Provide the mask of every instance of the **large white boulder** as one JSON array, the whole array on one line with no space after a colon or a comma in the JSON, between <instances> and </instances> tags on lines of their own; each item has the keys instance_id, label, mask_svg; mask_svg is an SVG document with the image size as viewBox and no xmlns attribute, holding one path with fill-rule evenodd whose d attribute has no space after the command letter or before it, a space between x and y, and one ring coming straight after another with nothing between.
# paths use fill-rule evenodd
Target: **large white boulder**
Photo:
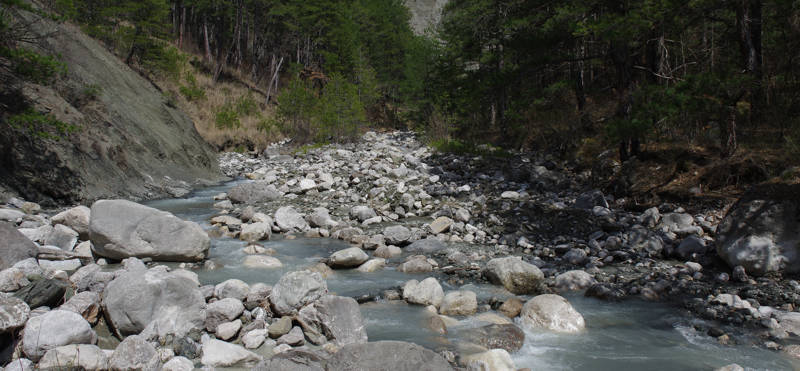
<instances>
[{"instance_id":1,"label":"large white boulder","mask_svg":"<svg viewBox=\"0 0 800 371\"><path fill-rule=\"evenodd\" d=\"M158 261L202 261L207 255L210 245L210 239L204 230L196 223L182 220L169 213L126 200L100 200L93 204L91 210L90 235L93 245L93 251L100 256L116 259L135 257L141 258L148 257Z\"/></svg>"}]
</instances>

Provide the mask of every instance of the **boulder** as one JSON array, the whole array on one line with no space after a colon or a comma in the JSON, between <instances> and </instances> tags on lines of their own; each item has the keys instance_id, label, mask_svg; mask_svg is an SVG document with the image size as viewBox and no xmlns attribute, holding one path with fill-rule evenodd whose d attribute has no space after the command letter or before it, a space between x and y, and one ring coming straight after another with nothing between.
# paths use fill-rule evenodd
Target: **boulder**
<instances>
[{"instance_id":1,"label":"boulder","mask_svg":"<svg viewBox=\"0 0 800 371\"><path fill-rule=\"evenodd\" d=\"M214 294L218 299L233 298L243 302L250 290L250 286L246 283L238 279L229 279L216 285L214 289Z\"/></svg>"},{"instance_id":2,"label":"boulder","mask_svg":"<svg viewBox=\"0 0 800 371\"><path fill-rule=\"evenodd\" d=\"M297 320L301 325L309 340L316 344L320 344L331 341L338 346L368 342L367 334L357 301L353 298L330 295L326 295L310 306L305 307L298 312Z\"/></svg>"},{"instance_id":3,"label":"boulder","mask_svg":"<svg viewBox=\"0 0 800 371\"><path fill-rule=\"evenodd\" d=\"M358 222L363 222L369 219L373 218L377 216L376 212L368 206L360 205L359 206L355 206L350 209L349 214L351 218L360 221Z\"/></svg>"},{"instance_id":4,"label":"boulder","mask_svg":"<svg viewBox=\"0 0 800 371\"><path fill-rule=\"evenodd\" d=\"M393 258L402 254L402 249L396 246L392 245L387 246L386 245L382 246L379 246L375 251L373 255L376 257L387 259Z\"/></svg>"},{"instance_id":5,"label":"boulder","mask_svg":"<svg viewBox=\"0 0 800 371\"><path fill-rule=\"evenodd\" d=\"M333 268L351 268L359 266L368 260L368 256L361 248L356 247L349 248L337 251L330 256L329 265Z\"/></svg>"},{"instance_id":6,"label":"boulder","mask_svg":"<svg viewBox=\"0 0 800 371\"><path fill-rule=\"evenodd\" d=\"M23 218L25 215L25 213L21 211L12 209L0 208L0 222L15 222L19 219Z\"/></svg>"},{"instance_id":7,"label":"boulder","mask_svg":"<svg viewBox=\"0 0 800 371\"><path fill-rule=\"evenodd\" d=\"M268 240L271 238L272 226L266 223L253 223L243 225L239 237L240 239L249 242L254 242L262 240Z\"/></svg>"},{"instance_id":8,"label":"boulder","mask_svg":"<svg viewBox=\"0 0 800 371\"><path fill-rule=\"evenodd\" d=\"M464 339L470 342L481 346L488 349L503 349L509 352L514 352L520 350L524 343L525 335L522 329L511 323L503 324L491 324L486 326L468 329L463 332Z\"/></svg>"},{"instance_id":9,"label":"boulder","mask_svg":"<svg viewBox=\"0 0 800 371\"><path fill-rule=\"evenodd\" d=\"M383 234L385 237L386 243L390 245L395 245L402 246L408 244L409 240L412 236L411 231L407 228L403 226L399 225L394 225L396 226L391 226L384 229Z\"/></svg>"},{"instance_id":10,"label":"boulder","mask_svg":"<svg viewBox=\"0 0 800 371\"><path fill-rule=\"evenodd\" d=\"M781 271L792 274L800 273L800 197L800 184L796 185L784 185L764 186L750 191L732 206L717 228L716 246L718 255L731 267L743 266L748 274L761 275L773 271Z\"/></svg>"},{"instance_id":11,"label":"boulder","mask_svg":"<svg viewBox=\"0 0 800 371\"><path fill-rule=\"evenodd\" d=\"M500 371L516 371L517 369L509 353L503 349L492 349L484 352L462 355L461 362L471 370Z\"/></svg>"},{"instance_id":12,"label":"boulder","mask_svg":"<svg viewBox=\"0 0 800 371\"><path fill-rule=\"evenodd\" d=\"M256 329L248 332L242 337L242 342L246 349L254 349L258 348L265 342L267 335L267 329Z\"/></svg>"},{"instance_id":13,"label":"boulder","mask_svg":"<svg viewBox=\"0 0 800 371\"><path fill-rule=\"evenodd\" d=\"M215 332L220 324L232 321L239 317L244 312L244 306L240 300L233 298L225 298L208 304L206 310L206 315L204 323L205 328L210 332Z\"/></svg>"},{"instance_id":14,"label":"boulder","mask_svg":"<svg viewBox=\"0 0 800 371\"><path fill-rule=\"evenodd\" d=\"M514 318L520 314L524 304L521 300L516 297L512 297L507 300L498 308L498 312L499 312L509 318Z\"/></svg>"},{"instance_id":15,"label":"boulder","mask_svg":"<svg viewBox=\"0 0 800 371\"><path fill-rule=\"evenodd\" d=\"M320 273L305 271L290 272L282 276L272 290L270 297L270 301L277 314L282 315L291 315L296 314L298 310L304 306L313 302L327 293L327 284Z\"/></svg>"},{"instance_id":16,"label":"boulder","mask_svg":"<svg viewBox=\"0 0 800 371\"><path fill-rule=\"evenodd\" d=\"M79 314L91 324L97 323L100 310L100 296L97 292L85 291L74 295L65 303L57 309L71 311Z\"/></svg>"},{"instance_id":17,"label":"boulder","mask_svg":"<svg viewBox=\"0 0 800 371\"><path fill-rule=\"evenodd\" d=\"M439 308L444 298L443 289L435 277L429 277L421 281L413 280L407 281L403 287L403 298L410 303L424 305L432 305L437 308Z\"/></svg>"},{"instance_id":18,"label":"boulder","mask_svg":"<svg viewBox=\"0 0 800 371\"><path fill-rule=\"evenodd\" d=\"M576 333L582 331L585 327L585 322L583 316L575 310L569 302L564 298L558 295L550 294L543 294L535 297L526 302L522 309L521 315L521 320L523 325L533 329L543 329L557 332L570 333Z\"/></svg>"},{"instance_id":19,"label":"boulder","mask_svg":"<svg viewBox=\"0 0 800 371\"><path fill-rule=\"evenodd\" d=\"M111 369L124 371L145 370L156 370L160 364L160 358L155 347L151 344L142 336L137 335L133 335L125 338L116 348L110 357L108 362Z\"/></svg>"},{"instance_id":20,"label":"boulder","mask_svg":"<svg viewBox=\"0 0 800 371\"><path fill-rule=\"evenodd\" d=\"M326 208L322 207L318 207L313 209L312 213L306 216L306 219L311 227L320 228L330 228L339 224L331 218L329 212Z\"/></svg>"},{"instance_id":21,"label":"boulder","mask_svg":"<svg viewBox=\"0 0 800 371\"><path fill-rule=\"evenodd\" d=\"M57 224L45 238L44 243L46 245L55 246L66 251L72 251L78 241L79 233L65 225Z\"/></svg>"},{"instance_id":22,"label":"boulder","mask_svg":"<svg viewBox=\"0 0 800 371\"><path fill-rule=\"evenodd\" d=\"M299 327L295 326L287 333L283 335L277 339L277 344L280 345L284 344L292 346L301 346L305 344L305 338L302 329Z\"/></svg>"},{"instance_id":23,"label":"boulder","mask_svg":"<svg viewBox=\"0 0 800 371\"><path fill-rule=\"evenodd\" d=\"M202 341L202 356L201 361L203 365L211 367L228 367L244 363L253 362L257 362L261 360L260 356L247 350L241 346L214 339L204 335Z\"/></svg>"},{"instance_id":24,"label":"boulder","mask_svg":"<svg viewBox=\"0 0 800 371\"><path fill-rule=\"evenodd\" d=\"M94 344L97 340L97 335L91 328L90 324L82 317L74 312L59 310L54 310L29 319L26 324L22 334L22 349L26 356L34 361L38 361L48 350L71 344Z\"/></svg>"},{"instance_id":25,"label":"boulder","mask_svg":"<svg viewBox=\"0 0 800 371\"><path fill-rule=\"evenodd\" d=\"M292 328L292 318L288 316L284 316L275 321L268 327L267 332L270 338L278 338L288 333Z\"/></svg>"},{"instance_id":26,"label":"boulder","mask_svg":"<svg viewBox=\"0 0 800 371\"><path fill-rule=\"evenodd\" d=\"M419 253L428 254L433 254L442 250L446 248L446 245L441 241L435 238L427 238L425 239L419 240L412 243L403 249L407 252Z\"/></svg>"},{"instance_id":27,"label":"boulder","mask_svg":"<svg viewBox=\"0 0 800 371\"><path fill-rule=\"evenodd\" d=\"M85 344L71 344L48 350L41 359L38 364L39 370L69 370L73 369L88 370L104 370L109 368L109 362L108 357L104 351L95 345Z\"/></svg>"},{"instance_id":28,"label":"boulder","mask_svg":"<svg viewBox=\"0 0 800 371\"><path fill-rule=\"evenodd\" d=\"M165 363L162 367L162 371L190 371L194 370L194 365L192 361L185 357L181 356L176 356L171 359Z\"/></svg>"},{"instance_id":29,"label":"boulder","mask_svg":"<svg viewBox=\"0 0 800 371\"><path fill-rule=\"evenodd\" d=\"M300 192L306 192L313 189L317 188L317 186L316 182L312 179L306 178L302 178L298 183L298 187Z\"/></svg>"},{"instance_id":30,"label":"boulder","mask_svg":"<svg viewBox=\"0 0 800 371\"><path fill-rule=\"evenodd\" d=\"M102 200L94 203L91 209L90 234L94 253L103 257L118 259L133 257L143 258L148 257L158 261L202 261L207 255L210 245L210 239L204 230L196 223L182 220L169 213L126 200Z\"/></svg>"},{"instance_id":31,"label":"boulder","mask_svg":"<svg viewBox=\"0 0 800 371\"><path fill-rule=\"evenodd\" d=\"M24 326L30 315L30 309L28 305L17 297L7 297L5 298L0 298L0 333L5 334Z\"/></svg>"},{"instance_id":32,"label":"boulder","mask_svg":"<svg viewBox=\"0 0 800 371\"><path fill-rule=\"evenodd\" d=\"M248 268L265 269L270 269L279 268L283 266L282 262L278 259L274 257L263 255L250 255L244 258L243 265Z\"/></svg>"},{"instance_id":33,"label":"boulder","mask_svg":"<svg viewBox=\"0 0 800 371\"><path fill-rule=\"evenodd\" d=\"M574 291L583 290L588 288L596 282L592 275L582 270L572 270L559 274L555 279L555 285L558 290L563 291Z\"/></svg>"},{"instance_id":34,"label":"boulder","mask_svg":"<svg viewBox=\"0 0 800 371\"><path fill-rule=\"evenodd\" d=\"M257 203L266 201L279 200L283 195L272 185L266 182L255 181L257 182L253 182L243 183L235 186L229 190L228 197L232 202L239 203Z\"/></svg>"},{"instance_id":35,"label":"boulder","mask_svg":"<svg viewBox=\"0 0 800 371\"><path fill-rule=\"evenodd\" d=\"M120 335L138 334L149 327L157 332L158 337L163 337L169 334L182 337L192 330L203 327L205 299L195 282L180 275L169 273L161 269L146 269L132 264L131 269L120 275L106 285L102 295L102 307L110 326Z\"/></svg>"},{"instance_id":36,"label":"boulder","mask_svg":"<svg viewBox=\"0 0 800 371\"><path fill-rule=\"evenodd\" d=\"M386 260L382 258L374 258L365 262L357 268L358 271L364 273L370 273L382 269L385 265Z\"/></svg>"},{"instance_id":37,"label":"boulder","mask_svg":"<svg viewBox=\"0 0 800 371\"><path fill-rule=\"evenodd\" d=\"M428 260L426 256L422 255L414 255L408 257L404 263L400 265L397 269L399 272L410 273L421 273L430 272L433 270L433 266Z\"/></svg>"},{"instance_id":38,"label":"boulder","mask_svg":"<svg viewBox=\"0 0 800 371\"><path fill-rule=\"evenodd\" d=\"M286 351L275 355L271 358L263 361L256 365L252 370L261 371L269 371L273 370L288 371L324 371L324 361L328 358L328 354L321 351L315 351L308 349L299 348Z\"/></svg>"},{"instance_id":39,"label":"boulder","mask_svg":"<svg viewBox=\"0 0 800 371\"><path fill-rule=\"evenodd\" d=\"M18 262L30 258L35 258L38 253L38 249L36 245L24 235L17 230L11 223L0 222L0 270L4 270L11 267Z\"/></svg>"},{"instance_id":40,"label":"boulder","mask_svg":"<svg viewBox=\"0 0 800 371\"><path fill-rule=\"evenodd\" d=\"M380 341L360 344L352 344L344 346L329 359L327 365L327 370L386 370L409 371L441 371L453 369L443 357L432 351L415 344L398 341Z\"/></svg>"},{"instance_id":41,"label":"boulder","mask_svg":"<svg viewBox=\"0 0 800 371\"><path fill-rule=\"evenodd\" d=\"M600 206L605 208L609 208L609 204L608 204L602 191L597 190L593 190L582 194L577 197L575 202L574 207L580 209L592 210L596 206Z\"/></svg>"},{"instance_id":42,"label":"boulder","mask_svg":"<svg viewBox=\"0 0 800 371\"><path fill-rule=\"evenodd\" d=\"M51 219L52 223L64 225L79 233L82 239L88 239L89 235L90 213L90 209L85 206L77 206L54 215Z\"/></svg>"},{"instance_id":43,"label":"boulder","mask_svg":"<svg viewBox=\"0 0 800 371\"><path fill-rule=\"evenodd\" d=\"M102 267L96 264L90 264L80 268L70 276L70 281L75 288L79 291L85 291L102 292L108 282L114 279L114 273L110 272L103 272Z\"/></svg>"},{"instance_id":44,"label":"boulder","mask_svg":"<svg viewBox=\"0 0 800 371\"><path fill-rule=\"evenodd\" d=\"M30 360L26 358L20 358L14 360L7 365L3 370L6 371L35 371L34 363Z\"/></svg>"},{"instance_id":45,"label":"boulder","mask_svg":"<svg viewBox=\"0 0 800 371\"><path fill-rule=\"evenodd\" d=\"M454 222L451 218L443 216L437 218L429 224L430 231L434 234L438 234L446 232L450 229Z\"/></svg>"},{"instance_id":46,"label":"boulder","mask_svg":"<svg viewBox=\"0 0 800 371\"><path fill-rule=\"evenodd\" d=\"M493 258L488 262L484 271L484 275L493 283L503 285L506 289L515 294L529 294L538 292L545 277L539 268L534 265L527 263L516 257Z\"/></svg>"},{"instance_id":47,"label":"boulder","mask_svg":"<svg viewBox=\"0 0 800 371\"><path fill-rule=\"evenodd\" d=\"M227 341L237 335L239 331L242 327L242 321L238 319L228 322L219 324L216 329L216 334L217 338Z\"/></svg>"},{"instance_id":48,"label":"boulder","mask_svg":"<svg viewBox=\"0 0 800 371\"><path fill-rule=\"evenodd\" d=\"M18 290L22 287L28 286L30 282L25 276L24 272L20 269L15 267L11 267L0 271L0 291L9 292Z\"/></svg>"},{"instance_id":49,"label":"boulder","mask_svg":"<svg viewBox=\"0 0 800 371\"><path fill-rule=\"evenodd\" d=\"M456 315L463 316L475 314L478 306L477 301L477 297L474 292L466 290L462 290L460 291L455 291L449 292L445 295L440 308L440 313L444 315Z\"/></svg>"},{"instance_id":50,"label":"boulder","mask_svg":"<svg viewBox=\"0 0 800 371\"><path fill-rule=\"evenodd\" d=\"M32 310L41 306L52 307L57 306L64 298L68 285L62 281L54 279L40 279L34 281L29 285L14 293L14 296L19 298L26 302Z\"/></svg>"},{"instance_id":51,"label":"boulder","mask_svg":"<svg viewBox=\"0 0 800 371\"><path fill-rule=\"evenodd\" d=\"M280 229L280 230L285 232L294 231L302 232L309 228L308 224L301 213L297 212L292 206L286 206L278 209L275 213L275 223Z\"/></svg>"},{"instance_id":52,"label":"boulder","mask_svg":"<svg viewBox=\"0 0 800 371\"><path fill-rule=\"evenodd\" d=\"M692 235L687 237L683 240L675 251L678 256L682 259L689 259L695 254L701 255L705 254L708 248L707 248L705 240L696 236Z\"/></svg>"}]
</instances>

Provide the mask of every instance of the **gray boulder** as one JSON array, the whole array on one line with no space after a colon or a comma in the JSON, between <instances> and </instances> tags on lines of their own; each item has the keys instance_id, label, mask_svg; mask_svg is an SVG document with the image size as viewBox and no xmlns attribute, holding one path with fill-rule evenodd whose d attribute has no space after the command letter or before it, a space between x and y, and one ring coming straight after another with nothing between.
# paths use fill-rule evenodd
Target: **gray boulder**
<instances>
[{"instance_id":1,"label":"gray boulder","mask_svg":"<svg viewBox=\"0 0 800 371\"><path fill-rule=\"evenodd\" d=\"M109 365L112 370L128 371L141 370L157 370L160 364L160 358L157 351L153 345L146 341L143 336L133 335L125 338L116 348L109 359Z\"/></svg>"},{"instance_id":2,"label":"gray boulder","mask_svg":"<svg viewBox=\"0 0 800 371\"><path fill-rule=\"evenodd\" d=\"M369 259L368 255L361 249L357 247L346 248L335 252L330 256L329 265L334 268L352 268L361 265Z\"/></svg>"},{"instance_id":3,"label":"gray boulder","mask_svg":"<svg viewBox=\"0 0 800 371\"><path fill-rule=\"evenodd\" d=\"M229 279L216 285L214 289L214 294L217 298L221 299L230 298L234 298L241 301L245 300L250 290L250 286L246 283L238 279Z\"/></svg>"},{"instance_id":4,"label":"gray boulder","mask_svg":"<svg viewBox=\"0 0 800 371\"><path fill-rule=\"evenodd\" d=\"M261 360L260 356L240 346L211 338L204 334L202 341L202 356L201 361L203 365L211 367L227 367L250 362L254 363Z\"/></svg>"},{"instance_id":5,"label":"gray boulder","mask_svg":"<svg viewBox=\"0 0 800 371\"><path fill-rule=\"evenodd\" d=\"M90 217L91 213L89 208L85 206L77 206L54 215L51 220L55 224L60 224L68 227L79 233L82 239L87 239L89 236L89 231Z\"/></svg>"},{"instance_id":6,"label":"gray boulder","mask_svg":"<svg viewBox=\"0 0 800 371\"><path fill-rule=\"evenodd\" d=\"M683 240L675 251L678 256L682 259L687 259L691 257L695 254L701 255L705 254L708 248L707 248L705 240L696 236L692 235L687 237Z\"/></svg>"},{"instance_id":7,"label":"gray boulder","mask_svg":"<svg viewBox=\"0 0 800 371\"><path fill-rule=\"evenodd\" d=\"M271 238L272 226L266 223L253 223L243 225L239 237L240 239L245 241L252 242L263 240L268 240Z\"/></svg>"},{"instance_id":8,"label":"gray boulder","mask_svg":"<svg viewBox=\"0 0 800 371\"><path fill-rule=\"evenodd\" d=\"M364 343L368 340L365 327L358 304L353 298L330 295L326 295L312 304L301 309L296 319L301 325L307 337L315 344L320 344L331 341L338 346L342 346L350 344Z\"/></svg>"},{"instance_id":9,"label":"gray boulder","mask_svg":"<svg viewBox=\"0 0 800 371\"><path fill-rule=\"evenodd\" d=\"M435 238L427 238L425 239L419 240L412 243L403 249L407 252L419 253L428 254L432 254L440 251L446 248L446 245L441 241Z\"/></svg>"},{"instance_id":10,"label":"gray boulder","mask_svg":"<svg viewBox=\"0 0 800 371\"><path fill-rule=\"evenodd\" d=\"M583 290L588 288L595 283L595 280L591 274L581 270L572 270L559 274L555 279L555 285L558 290L563 291L574 291Z\"/></svg>"},{"instance_id":11,"label":"gray boulder","mask_svg":"<svg viewBox=\"0 0 800 371\"><path fill-rule=\"evenodd\" d=\"M445 295L440 308L440 313L444 315L454 315L463 316L475 314L478 306L477 301L477 297L474 292L466 290L462 290L460 291L453 291L449 292Z\"/></svg>"},{"instance_id":12,"label":"gray boulder","mask_svg":"<svg viewBox=\"0 0 800 371\"><path fill-rule=\"evenodd\" d=\"M428 225L430 229L433 234L438 234L446 232L450 229L454 222L451 218L443 216L437 218Z\"/></svg>"},{"instance_id":13,"label":"gray boulder","mask_svg":"<svg viewBox=\"0 0 800 371\"><path fill-rule=\"evenodd\" d=\"M409 240L411 239L412 235L411 231L407 228L403 226L399 225L394 225L396 226L391 226L384 229L383 234L385 237L386 243L390 245L395 245L402 246L408 244Z\"/></svg>"},{"instance_id":14,"label":"gray boulder","mask_svg":"<svg viewBox=\"0 0 800 371\"><path fill-rule=\"evenodd\" d=\"M38 253L38 249L36 245L24 235L17 230L11 223L0 222L0 270L4 270L11 267L18 262L30 258L35 258Z\"/></svg>"},{"instance_id":15,"label":"gray boulder","mask_svg":"<svg viewBox=\"0 0 800 371\"><path fill-rule=\"evenodd\" d=\"M429 277L421 281L413 280L407 281L403 287L403 298L410 303L424 305L432 305L439 308L443 301L444 297L443 289L435 277Z\"/></svg>"},{"instance_id":16,"label":"gray boulder","mask_svg":"<svg viewBox=\"0 0 800 371\"><path fill-rule=\"evenodd\" d=\"M62 281L54 279L39 279L17 291L14 295L27 303L32 310L42 306L53 307L57 306L63 299L68 285Z\"/></svg>"},{"instance_id":17,"label":"gray boulder","mask_svg":"<svg viewBox=\"0 0 800 371\"><path fill-rule=\"evenodd\" d=\"M381 341L361 344L352 344L344 346L328 360L327 370L364 370L387 371L441 371L453 369L443 357L432 351L415 344L398 341Z\"/></svg>"},{"instance_id":18,"label":"gray boulder","mask_svg":"<svg viewBox=\"0 0 800 371\"><path fill-rule=\"evenodd\" d=\"M140 267L125 272L106 285L102 295L102 307L110 325L120 335L137 334L148 328L161 337L168 335L183 336L193 329L199 329L203 327L205 301L202 293L195 283L190 279L158 269L146 270Z\"/></svg>"},{"instance_id":19,"label":"gray boulder","mask_svg":"<svg viewBox=\"0 0 800 371\"><path fill-rule=\"evenodd\" d=\"M303 348L299 348L286 351L275 355L271 358L263 361L256 365L252 370L261 371L270 371L274 370L287 371L324 371L323 365L328 356L326 353Z\"/></svg>"},{"instance_id":20,"label":"gray boulder","mask_svg":"<svg viewBox=\"0 0 800 371\"><path fill-rule=\"evenodd\" d=\"M207 255L210 244L210 239L204 230L196 223L182 220L169 213L125 200L102 200L94 203L91 210L90 234L93 245L93 251L98 255L109 258L120 259L131 257L141 258L148 257L158 261L202 261Z\"/></svg>"},{"instance_id":21,"label":"gray boulder","mask_svg":"<svg viewBox=\"0 0 800 371\"><path fill-rule=\"evenodd\" d=\"M600 206L605 208L609 208L609 204L608 204L602 191L596 190L584 193L577 197L575 202L574 207L580 209L592 210L596 206Z\"/></svg>"},{"instance_id":22,"label":"gray boulder","mask_svg":"<svg viewBox=\"0 0 800 371\"><path fill-rule=\"evenodd\" d=\"M278 209L275 213L275 223L283 232L295 231L302 232L309 228L308 224L301 213L297 212L292 206L286 206Z\"/></svg>"},{"instance_id":23,"label":"gray boulder","mask_svg":"<svg viewBox=\"0 0 800 371\"><path fill-rule=\"evenodd\" d=\"M85 344L71 344L51 349L46 352L38 364L38 369L43 370L69 370L73 369L88 370L104 370L109 368L108 357L104 351L95 345Z\"/></svg>"},{"instance_id":24,"label":"gray boulder","mask_svg":"<svg viewBox=\"0 0 800 371\"><path fill-rule=\"evenodd\" d=\"M79 233L64 225L57 224L49 234L45 238L44 244L46 245L55 246L66 251L71 251L77 242Z\"/></svg>"},{"instance_id":25,"label":"gray boulder","mask_svg":"<svg viewBox=\"0 0 800 371\"><path fill-rule=\"evenodd\" d=\"M220 324L232 321L239 317L244 312L244 305L238 299L232 298L225 298L209 304L206 309L206 315L204 323L205 329L211 332L215 332Z\"/></svg>"},{"instance_id":26,"label":"gray boulder","mask_svg":"<svg viewBox=\"0 0 800 371\"><path fill-rule=\"evenodd\" d=\"M306 216L306 221L307 220L311 227L320 228L328 228L336 226L338 223L331 218L329 212L326 208L322 207L317 207L319 208L314 208L312 213Z\"/></svg>"},{"instance_id":27,"label":"gray boulder","mask_svg":"<svg viewBox=\"0 0 800 371\"><path fill-rule=\"evenodd\" d=\"M194 365L192 361L185 357L181 356L176 356L178 357L174 357L165 363L162 367L162 371L190 371L194 370Z\"/></svg>"},{"instance_id":28,"label":"gray boulder","mask_svg":"<svg viewBox=\"0 0 800 371\"><path fill-rule=\"evenodd\" d=\"M539 268L534 265L527 263L516 257L493 258L488 262L484 271L484 275L493 283L503 285L506 289L515 294L526 294L535 293L540 290L540 287L545 277Z\"/></svg>"},{"instance_id":29,"label":"gray boulder","mask_svg":"<svg viewBox=\"0 0 800 371\"><path fill-rule=\"evenodd\" d=\"M292 315L296 314L298 309L315 301L327 293L327 284L320 273L307 271L296 271L285 274L281 277L278 282L273 288L270 297L270 301L277 314L281 315Z\"/></svg>"},{"instance_id":30,"label":"gray boulder","mask_svg":"<svg viewBox=\"0 0 800 371\"><path fill-rule=\"evenodd\" d=\"M100 295L97 293L89 291L85 291L74 295L65 303L57 309L71 311L79 314L91 324L95 324L97 322L100 311Z\"/></svg>"},{"instance_id":31,"label":"gray boulder","mask_svg":"<svg viewBox=\"0 0 800 371\"><path fill-rule=\"evenodd\" d=\"M743 266L748 274L760 275L773 271L781 271L794 274L800 272L800 197L800 185L765 187L751 191L729 209L727 214L717 228L716 246L718 255L731 267Z\"/></svg>"},{"instance_id":32,"label":"gray boulder","mask_svg":"<svg viewBox=\"0 0 800 371\"><path fill-rule=\"evenodd\" d=\"M239 203L255 203L280 199L282 195L274 186L266 182L261 182L257 181L253 182L245 183L234 186L228 193L228 197L232 202Z\"/></svg>"},{"instance_id":33,"label":"gray boulder","mask_svg":"<svg viewBox=\"0 0 800 371\"><path fill-rule=\"evenodd\" d=\"M543 294L530 299L523 307L520 315L522 324L532 329L543 329L557 332L570 333L576 333L582 331L585 327L585 322L583 316L575 310L569 302L564 298L558 295L550 294Z\"/></svg>"},{"instance_id":34,"label":"gray boulder","mask_svg":"<svg viewBox=\"0 0 800 371\"><path fill-rule=\"evenodd\" d=\"M38 361L48 350L71 344L94 344L97 340L97 336L87 321L82 317L74 312L59 310L53 310L28 320L22 334L23 351L31 360Z\"/></svg>"},{"instance_id":35,"label":"gray boulder","mask_svg":"<svg viewBox=\"0 0 800 371\"><path fill-rule=\"evenodd\" d=\"M29 317L30 311L29 306L21 300L15 297L9 297L5 298L0 298L0 333L7 333L24 326Z\"/></svg>"},{"instance_id":36,"label":"gray boulder","mask_svg":"<svg viewBox=\"0 0 800 371\"><path fill-rule=\"evenodd\" d=\"M350 217L360 222L364 222L366 220L373 218L377 216L376 212L369 206L359 205L360 206L355 206L350 209L349 213Z\"/></svg>"},{"instance_id":37,"label":"gray boulder","mask_svg":"<svg viewBox=\"0 0 800 371\"><path fill-rule=\"evenodd\" d=\"M524 343L525 335L522 329L511 323L503 324L491 324L486 326L468 329L463 332L464 339L470 342L481 346L488 349L503 349L509 352L514 352L520 349Z\"/></svg>"}]
</instances>

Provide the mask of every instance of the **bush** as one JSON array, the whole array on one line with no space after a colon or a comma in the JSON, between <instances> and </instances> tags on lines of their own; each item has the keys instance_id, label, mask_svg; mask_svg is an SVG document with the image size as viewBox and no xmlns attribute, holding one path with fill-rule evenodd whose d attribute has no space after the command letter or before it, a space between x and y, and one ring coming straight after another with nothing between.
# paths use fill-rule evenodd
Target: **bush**
<instances>
[{"instance_id":1,"label":"bush","mask_svg":"<svg viewBox=\"0 0 800 371\"><path fill-rule=\"evenodd\" d=\"M242 96L238 98L234 104L236 112L241 116L244 117L256 114L258 111L258 104L253 97L249 92L247 95Z\"/></svg>"},{"instance_id":2,"label":"bush","mask_svg":"<svg viewBox=\"0 0 800 371\"><path fill-rule=\"evenodd\" d=\"M205 99L205 91L197 85L197 81L195 77L191 72L187 72L186 77L187 83L188 81L188 86L181 85L179 88L180 93L189 101L197 101Z\"/></svg>"},{"instance_id":3,"label":"bush","mask_svg":"<svg viewBox=\"0 0 800 371\"><path fill-rule=\"evenodd\" d=\"M237 112L234 107L230 104L224 104L220 109L215 116L215 124L218 129L230 129L237 128L241 127L241 123Z\"/></svg>"},{"instance_id":4,"label":"bush","mask_svg":"<svg viewBox=\"0 0 800 371\"><path fill-rule=\"evenodd\" d=\"M2 47L0 50L0 57L4 57L9 60L10 68L13 73L22 78L39 84L51 83L54 79L67 73L67 69L66 65L55 57L42 55L33 51L21 48L6 48Z\"/></svg>"},{"instance_id":5,"label":"bush","mask_svg":"<svg viewBox=\"0 0 800 371\"><path fill-rule=\"evenodd\" d=\"M45 139L49 139L60 140L63 136L71 134L77 130L77 126L65 123L58 120L50 114L45 114L37 112L28 108L25 112L8 117L6 121L14 129L26 131L30 135Z\"/></svg>"}]
</instances>

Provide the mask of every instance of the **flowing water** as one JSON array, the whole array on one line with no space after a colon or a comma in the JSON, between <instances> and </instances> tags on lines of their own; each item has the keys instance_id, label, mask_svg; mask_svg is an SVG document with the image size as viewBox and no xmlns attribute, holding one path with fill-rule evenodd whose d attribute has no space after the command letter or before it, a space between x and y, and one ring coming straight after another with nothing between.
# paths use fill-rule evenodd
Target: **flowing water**
<instances>
[{"instance_id":1,"label":"flowing water","mask_svg":"<svg viewBox=\"0 0 800 371\"><path fill-rule=\"evenodd\" d=\"M630 300L619 303L605 302L575 294L565 296L586 320L587 328L583 334L569 335L525 330L525 341L522 349L512 354L516 367L537 370L709 370L732 363L754 370L785 370L800 369L800 365L777 353L750 346L722 346L715 339L694 330L692 317L682 315L680 310L667 305ZM215 284L234 277L249 283L261 282L274 285L284 273L310 266L337 250L350 246L345 242L329 239L284 239L279 234L270 241L263 241L263 245L276 251L275 257L283 263L283 268L271 269L246 268L242 265L245 243L236 239L213 238L209 258L222 267L212 270L196 269L202 284ZM458 349L459 333L466 329L487 324L473 318L457 318L459 323L448 325L448 335L439 335L425 326L429 313L420 306L408 305L401 301L381 301L360 305L370 341L397 340L413 342L435 350L446 348ZM344 296L376 295L386 289L397 288L410 279L421 279L428 275L413 275L397 272L392 266L373 273L361 273L354 270L337 271L327 278L329 292ZM197 191L185 198L152 201L147 204L200 224L207 229L211 228L208 220L218 212L213 207L213 196L232 187L240 181ZM492 297L501 298L512 295L500 287L484 284L468 284L460 288L475 291L480 300ZM440 279L445 290L457 289Z\"/></svg>"}]
</instances>

